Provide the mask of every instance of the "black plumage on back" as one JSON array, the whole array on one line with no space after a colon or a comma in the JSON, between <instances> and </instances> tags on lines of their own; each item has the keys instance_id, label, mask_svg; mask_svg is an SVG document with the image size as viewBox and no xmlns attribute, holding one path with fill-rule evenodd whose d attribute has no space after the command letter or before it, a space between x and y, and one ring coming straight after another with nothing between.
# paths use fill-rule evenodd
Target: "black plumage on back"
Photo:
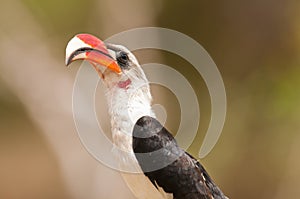
<instances>
[{"instance_id":1,"label":"black plumage on back","mask_svg":"<svg viewBox=\"0 0 300 199\"><path fill-rule=\"evenodd\" d=\"M133 149L136 157L144 173L156 187L162 187L165 192L173 194L174 199L228 199L212 180L201 164L193 157L178 146L176 141L172 135L154 118L148 116L144 116L138 120L134 127L133 134Z\"/></svg>"}]
</instances>

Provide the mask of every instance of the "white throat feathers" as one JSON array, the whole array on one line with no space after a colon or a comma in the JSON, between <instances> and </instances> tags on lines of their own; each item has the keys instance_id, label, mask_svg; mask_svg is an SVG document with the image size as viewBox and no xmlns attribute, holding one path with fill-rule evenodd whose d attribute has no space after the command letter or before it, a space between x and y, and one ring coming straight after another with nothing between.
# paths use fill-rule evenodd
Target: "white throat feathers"
<instances>
[{"instance_id":1,"label":"white throat feathers","mask_svg":"<svg viewBox=\"0 0 300 199\"><path fill-rule=\"evenodd\" d=\"M115 145L120 149L128 152L132 152L132 134L133 128L137 120L143 116L149 116L156 117L151 107L152 98L148 81L143 71L139 68L128 70L118 82L113 83L114 81L109 80L108 89L106 95L109 109L109 113L111 120L112 134ZM116 75L114 74L110 74L105 78L114 78L109 75Z\"/></svg>"}]
</instances>

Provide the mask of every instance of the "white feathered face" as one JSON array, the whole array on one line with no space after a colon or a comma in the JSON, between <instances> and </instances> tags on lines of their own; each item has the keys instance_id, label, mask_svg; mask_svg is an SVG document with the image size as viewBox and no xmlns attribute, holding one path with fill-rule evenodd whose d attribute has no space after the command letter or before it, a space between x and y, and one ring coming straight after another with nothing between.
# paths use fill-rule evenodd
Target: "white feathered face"
<instances>
[{"instance_id":1,"label":"white feathered face","mask_svg":"<svg viewBox=\"0 0 300 199\"><path fill-rule=\"evenodd\" d=\"M147 80L137 60L133 54L126 48L124 46L111 44L106 44L96 37L89 34L80 34L72 38L68 44L66 50L66 66L76 60L88 60L94 67L100 76L107 85L109 87L117 86L125 89L132 84L136 83L140 83Z\"/></svg>"},{"instance_id":2,"label":"white feathered face","mask_svg":"<svg viewBox=\"0 0 300 199\"><path fill-rule=\"evenodd\" d=\"M130 83L134 84L147 83L147 80L144 73L139 64L137 59L136 58L126 47L119 45L110 44L106 44L109 53L113 59L114 59L121 69L121 74L117 74L112 71L113 70L106 69L103 74L103 78L105 82L109 84L113 84L117 83L118 86L122 88L127 87Z\"/></svg>"}]
</instances>

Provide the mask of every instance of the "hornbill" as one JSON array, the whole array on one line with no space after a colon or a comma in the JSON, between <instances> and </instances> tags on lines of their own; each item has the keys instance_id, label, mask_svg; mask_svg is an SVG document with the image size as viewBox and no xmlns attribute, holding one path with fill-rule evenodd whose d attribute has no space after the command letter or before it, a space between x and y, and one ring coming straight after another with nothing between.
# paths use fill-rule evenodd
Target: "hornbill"
<instances>
[{"instance_id":1,"label":"hornbill","mask_svg":"<svg viewBox=\"0 0 300 199\"><path fill-rule=\"evenodd\" d=\"M204 168L194 157L180 148L171 133L159 123L151 107L151 96L149 83L135 56L126 48L120 45L105 43L96 37L89 34L78 34L71 39L68 44L66 50L66 66L76 60L88 60L96 70L103 81L107 88L107 98L109 114L111 118L112 135L114 143L119 149L128 152L126 157L119 157L120 165L124 167L128 166L137 168L143 174L129 174L123 173L122 175L131 190L137 198L146 199L166 198L183 199L225 199L227 198L213 181Z\"/></svg>"}]
</instances>

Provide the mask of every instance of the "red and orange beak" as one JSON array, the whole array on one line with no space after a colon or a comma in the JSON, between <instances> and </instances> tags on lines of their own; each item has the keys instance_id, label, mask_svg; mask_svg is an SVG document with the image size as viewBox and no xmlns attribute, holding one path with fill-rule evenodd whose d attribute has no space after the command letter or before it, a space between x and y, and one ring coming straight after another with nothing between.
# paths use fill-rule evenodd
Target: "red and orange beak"
<instances>
[{"instance_id":1,"label":"red and orange beak","mask_svg":"<svg viewBox=\"0 0 300 199\"><path fill-rule=\"evenodd\" d=\"M88 60L96 69L99 72L96 66L98 64L104 66L120 75L121 71L122 73L121 69L117 63L109 53L105 45L101 40L94 36L89 34L78 34L70 40L66 48L66 64L67 66L74 61L79 60Z\"/></svg>"}]
</instances>

